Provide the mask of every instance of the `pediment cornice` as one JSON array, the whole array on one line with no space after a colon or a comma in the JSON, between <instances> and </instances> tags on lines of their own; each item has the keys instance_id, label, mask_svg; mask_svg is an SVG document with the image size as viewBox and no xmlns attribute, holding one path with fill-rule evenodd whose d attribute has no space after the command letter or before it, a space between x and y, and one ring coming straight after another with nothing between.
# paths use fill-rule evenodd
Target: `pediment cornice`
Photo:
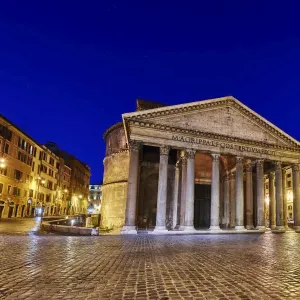
<instances>
[{"instance_id":1,"label":"pediment cornice","mask_svg":"<svg viewBox=\"0 0 300 300\"><path fill-rule=\"evenodd\" d=\"M248 139L244 139L230 136L226 135L207 132L197 130L189 129L184 129L179 127L171 126L167 126L163 124L152 123L152 122L141 120L135 119L131 119L133 120L128 121L128 125L131 125L146 128L151 128L157 130L163 131L167 131L176 134L180 134L194 136L200 138L204 138L226 142L235 143L239 143L247 145L263 147L264 148L270 148L285 151L291 151L296 152L300 150L299 146L292 147L284 146L256 141Z\"/></svg>"},{"instance_id":2,"label":"pediment cornice","mask_svg":"<svg viewBox=\"0 0 300 300\"><path fill-rule=\"evenodd\" d=\"M156 126L163 128L169 126L163 125L151 124L151 119L163 118L164 116L179 115L177 114L187 113L199 110L211 109L223 107L230 107L236 110L262 128L289 146L287 147L268 144L268 147L274 147L300 150L300 143L284 132L273 124L262 117L233 97L228 97L189 103L180 105L169 106L160 108L152 109L146 111L123 114L123 119L127 130L130 122L138 123L141 127L144 124L150 124L146 126ZM216 134L202 132L200 133L196 130L183 129L174 127L169 127L176 132L187 132L206 135L212 135L216 136ZM251 144L259 144L259 142L248 140L247 142ZM235 141L237 140L232 137L228 137L226 138ZM220 134L219 136L226 137Z\"/></svg>"}]
</instances>

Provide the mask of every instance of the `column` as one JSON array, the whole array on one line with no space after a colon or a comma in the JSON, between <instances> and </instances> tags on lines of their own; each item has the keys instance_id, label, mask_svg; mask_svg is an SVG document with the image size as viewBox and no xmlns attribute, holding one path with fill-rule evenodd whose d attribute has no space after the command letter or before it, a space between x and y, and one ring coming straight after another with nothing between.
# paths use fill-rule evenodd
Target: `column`
<instances>
[{"instance_id":1,"label":"column","mask_svg":"<svg viewBox=\"0 0 300 300\"><path fill-rule=\"evenodd\" d=\"M253 168L252 163L251 161L247 161L246 168L246 228L249 229L254 229L253 220L253 177L252 170Z\"/></svg>"},{"instance_id":2,"label":"column","mask_svg":"<svg viewBox=\"0 0 300 300\"><path fill-rule=\"evenodd\" d=\"M220 230L219 223L220 199L220 177L219 173L220 173L219 169L219 165L220 155L218 154L212 154L212 174L211 195L211 209L210 230Z\"/></svg>"},{"instance_id":3,"label":"column","mask_svg":"<svg viewBox=\"0 0 300 300\"><path fill-rule=\"evenodd\" d=\"M244 207L243 186L243 158L241 157L237 157L236 160L236 224L235 229L238 230L243 230L244 228Z\"/></svg>"},{"instance_id":4,"label":"column","mask_svg":"<svg viewBox=\"0 0 300 300\"><path fill-rule=\"evenodd\" d=\"M137 192L138 188L138 184L139 162L139 158L140 142L133 140L129 142L129 156L130 154L129 163L129 174L128 179L127 196L125 216L125 224L120 232L123 234L135 234L137 233L135 225L136 215Z\"/></svg>"},{"instance_id":5,"label":"column","mask_svg":"<svg viewBox=\"0 0 300 300\"><path fill-rule=\"evenodd\" d=\"M275 192L276 202L276 228L274 229L281 231L285 231L283 220L283 206L282 187L282 175L281 162L276 162L275 177L275 182L276 188Z\"/></svg>"},{"instance_id":6,"label":"column","mask_svg":"<svg viewBox=\"0 0 300 300\"><path fill-rule=\"evenodd\" d=\"M167 231L166 226L166 215L167 193L167 188L168 182L167 178L168 172L168 160L170 147L164 146L160 148L160 157L159 174L158 187L157 204L156 225L154 231L154 232L158 232Z\"/></svg>"},{"instance_id":7,"label":"column","mask_svg":"<svg viewBox=\"0 0 300 300\"><path fill-rule=\"evenodd\" d=\"M276 211L275 192L275 177L273 172L269 174L269 209L270 223L270 227L271 229L275 229L276 225Z\"/></svg>"},{"instance_id":8,"label":"column","mask_svg":"<svg viewBox=\"0 0 300 300\"><path fill-rule=\"evenodd\" d=\"M183 155L181 158L181 194L180 213L180 225L179 229L182 230L184 229L185 216L186 198L186 191L187 173L187 161L186 154L185 151Z\"/></svg>"},{"instance_id":9,"label":"column","mask_svg":"<svg viewBox=\"0 0 300 300\"><path fill-rule=\"evenodd\" d=\"M173 230L176 226L177 224L177 214L178 202L179 194L178 196L179 190L180 172L180 161L178 161L175 166L175 174L174 189L173 202L172 217L173 215L172 221L173 221L172 226Z\"/></svg>"},{"instance_id":10,"label":"column","mask_svg":"<svg viewBox=\"0 0 300 300\"><path fill-rule=\"evenodd\" d=\"M235 178L235 174L234 172L229 175L230 199L230 228L234 228L236 224L236 187Z\"/></svg>"},{"instance_id":11,"label":"column","mask_svg":"<svg viewBox=\"0 0 300 300\"><path fill-rule=\"evenodd\" d=\"M265 218L264 199L264 175L263 164L263 160L257 160L256 164L257 182L257 229L265 229Z\"/></svg>"},{"instance_id":12,"label":"column","mask_svg":"<svg viewBox=\"0 0 300 300\"><path fill-rule=\"evenodd\" d=\"M195 173L194 175L195 169L195 155L196 151L192 150L187 150L186 153L187 157L187 161L186 192L186 198L185 215L184 230L187 231L193 231L195 230L194 225L194 195Z\"/></svg>"},{"instance_id":13,"label":"column","mask_svg":"<svg viewBox=\"0 0 300 300\"><path fill-rule=\"evenodd\" d=\"M299 170L299 166L300 165L296 164L292 166L292 171L293 191L293 204L294 224L294 229L298 232L300 232L300 188L299 183L300 185Z\"/></svg>"},{"instance_id":14,"label":"column","mask_svg":"<svg viewBox=\"0 0 300 300\"><path fill-rule=\"evenodd\" d=\"M283 226L287 229L288 227L287 216L288 218L287 203L286 184L286 170L284 169L282 169L282 188L283 206Z\"/></svg>"},{"instance_id":15,"label":"column","mask_svg":"<svg viewBox=\"0 0 300 300\"><path fill-rule=\"evenodd\" d=\"M224 187L223 189L224 193L224 223L226 228L228 228L230 225L230 187L229 174L227 171L226 174L224 177L224 183L223 181Z\"/></svg>"}]
</instances>

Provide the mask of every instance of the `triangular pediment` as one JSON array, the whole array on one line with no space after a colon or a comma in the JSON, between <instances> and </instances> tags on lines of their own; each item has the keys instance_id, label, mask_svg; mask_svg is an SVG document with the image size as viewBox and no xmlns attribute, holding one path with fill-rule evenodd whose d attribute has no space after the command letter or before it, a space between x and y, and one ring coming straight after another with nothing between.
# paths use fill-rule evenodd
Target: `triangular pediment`
<instances>
[{"instance_id":1,"label":"triangular pediment","mask_svg":"<svg viewBox=\"0 0 300 300\"><path fill-rule=\"evenodd\" d=\"M136 112L123 115L123 119L128 128L129 122L134 122L144 124L156 128L163 128L174 131L183 130L190 132L212 134L234 138L241 140L245 140L283 147L299 148L299 144L296 140L262 117L233 97L224 97L215 99L158 108L140 112Z\"/></svg>"}]
</instances>

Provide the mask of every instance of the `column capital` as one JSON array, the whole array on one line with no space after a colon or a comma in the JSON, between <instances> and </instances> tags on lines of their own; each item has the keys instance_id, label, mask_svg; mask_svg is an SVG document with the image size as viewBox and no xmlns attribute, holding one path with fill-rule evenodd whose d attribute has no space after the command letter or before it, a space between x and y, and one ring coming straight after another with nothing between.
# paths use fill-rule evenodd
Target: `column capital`
<instances>
[{"instance_id":1,"label":"column capital","mask_svg":"<svg viewBox=\"0 0 300 300\"><path fill-rule=\"evenodd\" d=\"M252 172L253 167L252 162L251 160L247 160L246 165L246 172Z\"/></svg>"},{"instance_id":2,"label":"column capital","mask_svg":"<svg viewBox=\"0 0 300 300\"><path fill-rule=\"evenodd\" d=\"M178 160L175 165L175 167L176 169L180 169L181 165L181 160Z\"/></svg>"},{"instance_id":3,"label":"column capital","mask_svg":"<svg viewBox=\"0 0 300 300\"><path fill-rule=\"evenodd\" d=\"M243 163L243 157L237 156L236 159L236 164L238 165L242 165Z\"/></svg>"},{"instance_id":4,"label":"column capital","mask_svg":"<svg viewBox=\"0 0 300 300\"><path fill-rule=\"evenodd\" d=\"M275 164L275 169L277 170L281 170L282 166L282 165L281 161L276 161Z\"/></svg>"},{"instance_id":5,"label":"column capital","mask_svg":"<svg viewBox=\"0 0 300 300\"><path fill-rule=\"evenodd\" d=\"M142 143L141 141L134 140L130 140L129 143L129 151L132 152L138 152L140 150Z\"/></svg>"},{"instance_id":6,"label":"column capital","mask_svg":"<svg viewBox=\"0 0 300 300\"><path fill-rule=\"evenodd\" d=\"M230 174L229 172L229 180L234 180L236 175L235 172L231 172Z\"/></svg>"},{"instance_id":7,"label":"column capital","mask_svg":"<svg viewBox=\"0 0 300 300\"><path fill-rule=\"evenodd\" d=\"M214 161L219 161L220 157L220 154L213 153L214 154L211 154L213 162Z\"/></svg>"},{"instance_id":8,"label":"column capital","mask_svg":"<svg viewBox=\"0 0 300 300\"><path fill-rule=\"evenodd\" d=\"M274 172L270 172L269 175L269 179L273 180L275 177L275 176Z\"/></svg>"},{"instance_id":9,"label":"column capital","mask_svg":"<svg viewBox=\"0 0 300 300\"><path fill-rule=\"evenodd\" d=\"M163 156L161 155L165 156L168 156L169 155L170 147L168 146L164 146L160 147L160 155Z\"/></svg>"},{"instance_id":10,"label":"column capital","mask_svg":"<svg viewBox=\"0 0 300 300\"><path fill-rule=\"evenodd\" d=\"M189 149L185 151L186 153L187 160L188 159L194 159L195 157L195 155L196 151L194 150Z\"/></svg>"},{"instance_id":11,"label":"column capital","mask_svg":"<svg viewBox=\"0 0 300 300\"><path fill-rule=\"evenodd\" d=\"M292 171L295 172L299 171L299 164L293 164L292 167Z\"/></svg>"},{"instance_id":12,"label":"column capital","mask_svg":"<svg viewBox=\"0 0 300 300\"><path fill-rule=\"evenodd\" d=\"M264 160L259 159L257 160L256 161L256 168L259 169L263 168Z\"/></svg>"},{"instance_id":13,"label":"column capital","mask_svg":"<svg viewBox=\"0 0 300 300\"><path fill-rule=\"evenodd\" d=\"M187 157L186 156L182 156L181 158L181 162L182 166L188 165L187 164Z\"/></svg>"}]
</instances>

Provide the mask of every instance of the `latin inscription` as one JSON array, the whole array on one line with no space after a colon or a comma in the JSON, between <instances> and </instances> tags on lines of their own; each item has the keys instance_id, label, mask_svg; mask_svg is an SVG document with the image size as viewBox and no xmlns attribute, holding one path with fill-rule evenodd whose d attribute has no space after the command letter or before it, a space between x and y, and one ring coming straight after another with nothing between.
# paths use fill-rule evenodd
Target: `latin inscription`
<instances>
[{"instance_id":1,"label":"latin inscription","mask_svg":"<svg viewBox=\"0 0 300 300\"><path fill-rule=\"evenodd\" d=\"M258 148L253 147L249 146L241 146L236 144L221 142L191 137L187 137L175 135L173 135L171 140L185 142L187 143L203 145L209 146L218 147L225 149L233 149L239 151L246 152L261 153L259 154L275 155L275 151Z\"/></svg>"}]
</instances>

